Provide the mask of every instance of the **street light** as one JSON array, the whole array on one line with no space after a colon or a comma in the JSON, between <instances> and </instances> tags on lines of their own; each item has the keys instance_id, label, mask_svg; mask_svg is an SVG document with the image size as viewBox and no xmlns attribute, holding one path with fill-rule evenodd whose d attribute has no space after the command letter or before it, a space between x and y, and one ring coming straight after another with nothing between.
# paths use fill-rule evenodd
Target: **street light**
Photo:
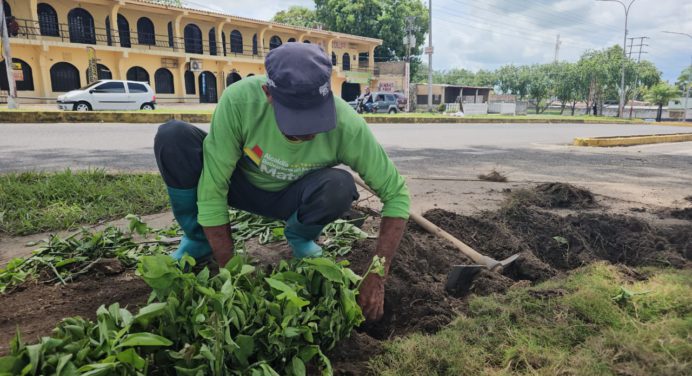
<instances>
[{"instance_id":1,"label":"street light","mask_svg":"<svg viewBox=\"0 0 692 376\"><path fill-rule=\"evenodd\" d=\"M688 102L690 90L690 83L692 83L692 56L691 58L691 62L688 75L688 81L685 86L685 96L683 122L687 122L688 108ZM664 33L681 35L686 36L692 40L692 35L687 33L675 32L667 31L663 31Z\"/></svg>"},{"instance_id":2,"label":"street light","mask_svg":"<svg viewBox=\"0 0 692 376\"><path fill-rule=\"evenodd\" d=\"M597 1L612 2L616 2L621 4L625 12L625 23L623 43L623 57L621 77L621 90L619 107L619 111L620 117L624 118L625 92L625 69L627 56L626 51L626 45L628 30L627 31L628 20L628 16L631 5L637 0L631 0L627 6L623 1L617 0L595 0Z\"/></svg>"}]
</instances>

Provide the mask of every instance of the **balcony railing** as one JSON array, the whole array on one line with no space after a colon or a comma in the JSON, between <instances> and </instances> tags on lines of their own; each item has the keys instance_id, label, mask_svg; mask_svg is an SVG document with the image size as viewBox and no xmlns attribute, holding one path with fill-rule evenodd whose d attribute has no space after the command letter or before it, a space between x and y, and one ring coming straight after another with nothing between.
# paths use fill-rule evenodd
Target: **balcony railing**
<instances>
[{"instance_id":1,"label":"balcony railing","mask_svg":"<svg viewBox=\"0 0 692 376\"><path fill-rule=\"evenodd\" d=\"M209 39L189 38L178 38L168 35L146 33L146 34L128 30L120 32L116 29L110 29L96 27L92 28L81 25L55 24L44 24L43 34L39 22L25 19L15 19L17 25L10 32L10 38L33 39L40 37L44 40L49 40L72 43L130 48L134 50L156 50L187 53L212 56L230 56L260 59L260 47L241 43L227 39L225 44L218 40L213 45L209 43ZM265 52L269 52L269 48L264 48Z\"/></svg>"}]
</instances>

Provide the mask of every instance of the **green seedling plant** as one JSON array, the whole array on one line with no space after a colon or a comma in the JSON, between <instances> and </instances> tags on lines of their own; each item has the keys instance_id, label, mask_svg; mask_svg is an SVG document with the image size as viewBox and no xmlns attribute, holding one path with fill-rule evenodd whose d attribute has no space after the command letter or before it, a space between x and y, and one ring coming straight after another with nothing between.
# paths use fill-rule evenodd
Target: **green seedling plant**
<instances>
[{"instance_id":1,"label":"green seedling plant","mask_svg":"<svg viewBox=\"0 0 692 376\"><path fill-rule=\"evenodd\" d=\"M348 268L348 261L337 262L327 257L284 261L269 275L247 263L245 256L237 255L214 276L207 267L196 274L182 271L196 262L187 256L178 263L166 255L141 256L137 269L138 273L153 290L148 303L135 315L115 304L98 309L96 322L75 318L68 318L61 322L50 337L45 337L37 344L25 345L18 332L11 346L10 355L0 359L0 375L27 375L46 374L69 375L135 375L158 374L197 375L305 375L310 367L320 369L323 375L332 374L331 362L324 354L365 320L356 301L357 292L363 279ZM384 274L384 258L374 257L366 273Z\"/></svg>"}]
</instances>

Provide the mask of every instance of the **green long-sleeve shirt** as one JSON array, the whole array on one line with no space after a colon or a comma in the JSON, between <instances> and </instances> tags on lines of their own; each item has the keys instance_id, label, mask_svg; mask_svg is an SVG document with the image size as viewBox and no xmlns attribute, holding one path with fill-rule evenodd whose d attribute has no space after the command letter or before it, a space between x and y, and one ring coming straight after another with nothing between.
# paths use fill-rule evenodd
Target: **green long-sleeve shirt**
<instances>
[{"instance_id":1,"label":"green long-sleeve shirt","mask_svg":"<svg viewBox=\"0 0 692 376\"><path fill-rule=\"evenodd\" d=\"M261 87L267 81L265 76L256 76L240 81L224 92L213 115L209 135L205 138L203 148L204 167L198 186L198 222L203 226L217 226L229 223L227 197L231 175L238 167L255 187L268 191L279 191L312 170L344 164L355 170L377 194L383 203L382 215L388 217L408 218L410 200L405 181L374 137L365 121L342 99L335 98L337 125L332 131L317 134L313 140L301 142L290 141L280 131L276 123L273 109Z\"/></svg>"}]
</instances>

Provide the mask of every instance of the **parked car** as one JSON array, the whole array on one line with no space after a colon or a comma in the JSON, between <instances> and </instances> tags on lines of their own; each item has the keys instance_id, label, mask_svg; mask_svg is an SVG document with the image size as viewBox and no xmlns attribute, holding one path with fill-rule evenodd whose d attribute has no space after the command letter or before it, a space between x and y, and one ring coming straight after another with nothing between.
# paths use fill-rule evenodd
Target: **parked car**
<instances>
[{"instance_id":1,"label":"parked car","mask_svg":"<svg viewBox=\"0 0 692 376\"><path fill-rule=\"evenodd\" d=\"M365 112L376 113L396 113L400 111L398 104L397 98L394 93L386 92L372 92L371 95L370 100L364 104ZM358 100L355 100L348 103L354 108L356 109Z\"/></svg>"},{"instance_id":2,"label":"parked car","mask_svg":"<svg viewBox=\"0 0 692 376\"><path fill-rule=\"evenodd\" d=\"M406 106L407 102L407 98L405 97L403 93L395 92L394 95L396 96L397 100L397 105L399 110L401 111L405 111Z\"/></svg>"},{"instance_id":3,"label":"parked car","mask_svg":"<svg viewBox=\"0 0 692 376\"><path fill-rule=\"evenodd\" d=\"M117 80L99 80L83 88L77 90L73 90L57 98L57 105L60 110L84 111L101 110L153 110L156 106L156 100L155 93L147 82L141 82Z\"/></svg>"}]
</instances>

